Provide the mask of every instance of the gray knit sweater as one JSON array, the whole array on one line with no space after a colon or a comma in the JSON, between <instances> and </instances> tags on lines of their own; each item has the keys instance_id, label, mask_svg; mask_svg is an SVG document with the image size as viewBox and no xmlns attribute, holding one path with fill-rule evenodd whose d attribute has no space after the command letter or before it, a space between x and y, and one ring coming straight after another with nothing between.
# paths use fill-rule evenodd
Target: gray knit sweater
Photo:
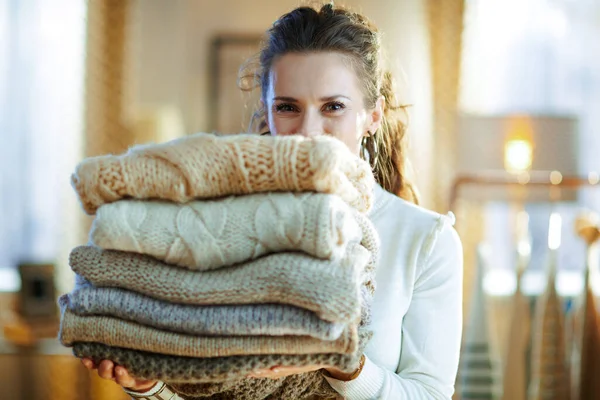
<instances>
[{"instance_id":1,"label":"gray knit sweater","mask_svg":"<svg viewBox=\"0 0 600 400\"><path fill-rule=\"evenodd\" d=\"M230 305L275 303L286 304L310 310L326 321L346 323L359 320L361 313L361 301L360 288L365 267L368 263L371 254L363 246L355 244L350 246L342 259L334 261L317 259L302 253L277 253L228 268L199 272L171 266L154 258L133 253L105 250L89 246L76 247L70 254L70 265L74 271L98 287L119 287L168 302L198 305Z\"/></svg>"},{"instance_id":2,"label":"gray knit sweater","mask_svg":"<svg viewBox=\"0 0 600 400\"><path fill-rule=\"evenodd\" d=\"M325 321L317 317L316 313L301 308L284 304L228 305L213 305L197 306L165 302L134 292L117 288L96 288L88 282L80 281L74 291L64 296L69 308L72 312L82 316L110 316L164 330L181 333L208 336L212 335L231 336L266 335L276 336L291 335L301 335L310 336L323 340L334 340L340 337L346 324Z\"/></svg>"}]
</instances>

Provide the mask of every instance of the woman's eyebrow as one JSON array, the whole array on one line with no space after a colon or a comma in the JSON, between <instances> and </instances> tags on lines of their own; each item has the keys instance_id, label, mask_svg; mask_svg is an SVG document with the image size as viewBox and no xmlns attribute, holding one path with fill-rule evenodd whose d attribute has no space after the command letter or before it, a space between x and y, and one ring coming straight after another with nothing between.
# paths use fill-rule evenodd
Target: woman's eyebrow
<instances>
[{"instance_id":1,"label":"woman's eyebrow","mask_svg":"<svg viewBox=\"0 0 600 400\"><path fill-rule=\"evenodd\" d=\"M351 98L347 96L339 94L335 94L337 95L328 96L320 98L319 101L325 102L332 101L339 98L344 98L351 101ZM295 103L293 102L298 102L298 100L292 97L282 96L277 96L273 98L273 101L279 101L290 102Z\"/></svg>"},{"instance_id":2,"label":"woman's eyebrow","mask_svg":"<svg viewBox=\"0 0 600 400\"><path fill-rule=\"evenodd\" d=\"M298 100L294 98L290 97L282 96L277 96L273 98L273 101L277 101L292 102L298 102Z\"/></svg>"},{"instance_id":3,"label":"woman's eyebrow","mask_svg":"<svg viewBox=\"0 0 600 400\"><path fill-rule=\"evenodd\" d=\"M320 101L326 102L335 100L336 99L340 98L344 98L351 101L351 98L347 96L340 94L336 94L336 95L324 97L320 98Z\"/></svg>"}]
</instances>

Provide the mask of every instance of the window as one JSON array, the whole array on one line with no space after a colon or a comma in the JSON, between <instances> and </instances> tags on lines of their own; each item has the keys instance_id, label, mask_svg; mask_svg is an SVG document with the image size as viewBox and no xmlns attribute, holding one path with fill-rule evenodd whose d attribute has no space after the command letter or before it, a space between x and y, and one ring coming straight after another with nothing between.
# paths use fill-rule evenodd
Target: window
<instances>
[{"instance_id":1,"label":"window","mask_svg":"<svg viewBox=\"0 0 600 400\"><path fill-rule=\"evenodd\" d=\"M579 121L579 171L582 176L600 169L600 95L600 1L591 0L467 0L463 43L461 111L486 114L517 113L575 115ZM584 207L600 212L600 189L582 189L576 203L564 203L555 205L563 218L563 245L560 250L558 290L564 294L573 294L581 288L582 269L585 262L584 245L574 233L573 223L576 216ZM545 282L542 272L545 266L548 224L552 204L527 204L533 241L532 262L527 286L533 293L541 291ZM488 206L490 232L488 236L495 250L495 283L498 275L515 277L508 268L514 268L513 249L505 222L509 209L508 204L496 203ZM498 292L510 292L510 285L500 288Z\"/></svg>"},{"instance_id":2,"label":"window","mask_svg":"<svg viewBox=\"0 0 600 400\"><path fill-rule=\"evenodd\" d=\"M0 250L0 269L3 277L0 282L13 287L16 280L10 278L10 272L21 260L60 262L62 248L73 227L69 213L74 205L69 176L80 156L80 145L82 125L86 1L55 0L51 2L40 0L0 0Z\"/></svg>"}]
</instances>

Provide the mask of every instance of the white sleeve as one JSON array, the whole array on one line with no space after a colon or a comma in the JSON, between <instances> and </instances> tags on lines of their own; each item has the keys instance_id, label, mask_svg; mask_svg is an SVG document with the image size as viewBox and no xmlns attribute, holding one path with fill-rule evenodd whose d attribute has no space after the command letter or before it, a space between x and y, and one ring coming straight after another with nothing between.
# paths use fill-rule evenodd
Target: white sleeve
<instances>
[{"instance_id":1,"label":"white sleeve","mask_svg":"<svg viewBox=\"0 0 600 400\"><path fill-rule=\"evenodd\" d=\"M146 400L184 400L184 399L167 387L165 383L159 380L152 388L145 392L134 392L124 388L125 392L130 395L132 400L136 400L142 398Z\"/></svg>"},{"instance_id":2,"label":"white sleeve","mask_svg":"<svg viewBox=\"0 0 600 400\"><path fill-rule=\"evenodd\" d=\"M459 360L462 329L462 294L463 260L462 246L458 235L447 218L443 217L444 223L432 231L429 239L420 254L411 303L402 323L402 347L400 361L396 373L380 367L367 358L361 373L355 380L345 382L330 378L326 378L332 387L348 400L364 400L377 399L394 400L433 399L446 400L452 398Z\"/></svg>"}]
</instances>

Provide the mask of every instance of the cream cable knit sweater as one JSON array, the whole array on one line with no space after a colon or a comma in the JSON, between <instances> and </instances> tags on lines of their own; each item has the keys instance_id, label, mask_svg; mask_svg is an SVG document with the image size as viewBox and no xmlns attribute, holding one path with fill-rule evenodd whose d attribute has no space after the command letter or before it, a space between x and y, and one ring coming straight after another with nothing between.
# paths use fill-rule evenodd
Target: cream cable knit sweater
<instances>
[{"instance_id":1,"label":"cream cable knit sweater","mask_svg":"<svg viewBox=\"0 0 600 400\"><path fill-rule=\"evenodd\" d=\"M160 201L142 201L126 200L104 205L99 208L90 233L91 242L104 249L118 250L150 255L167 263L197 270L209 270L255 259L266 254L285 251L301 251L322 259L341 259L349 242L359 242L362 238L361 227L355 219L356 212L337 196L324 194L281 192L228 197L212 201L194 201L184 204Z\"/></svg>"},{"instance_id":2,"label":"cream cable knit sweater","mask_svg":"<svg viewBox=\"0 0 600 400\"><path fill-rule=\"evenodd\" d=\"M369 164L358 158L340 141L331 137L305 138L298 136L283 136L269 137L252 134L231 135L218 137L211 134L199 133L165 143L131 147L127 153L120 155L107 155L89 158L79 164L71 180L85 211L93 215L99 206L127 197L142 199L157 198L182 203L199 198L210 198L273 191L313 191L338 195L356 209L365 212L371 207L374 179Z\"/></svg>"}]
</instances>

